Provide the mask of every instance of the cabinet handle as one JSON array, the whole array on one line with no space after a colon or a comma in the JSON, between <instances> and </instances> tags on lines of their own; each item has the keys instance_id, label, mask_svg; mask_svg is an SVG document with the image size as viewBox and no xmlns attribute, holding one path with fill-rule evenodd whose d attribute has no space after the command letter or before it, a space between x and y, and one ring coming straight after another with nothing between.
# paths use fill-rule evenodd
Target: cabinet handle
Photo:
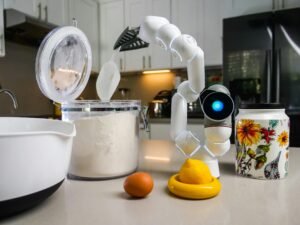
<instances>
[{"instance_id":1,"label":"cabinet handle","mask_svg":"<svg viewBox=\"0 0 300 225\"><path fill-rule=\"evenodd\" d=\"M286 8L285 7L285 0L283 0L281 1L282 5L282 9Z\"/></svg>"},{"instance_id":2,"label":"cabinet handle","mask_svg":"<svg viewBox=\"0 0 300 225\"><path fill-rule=\"evenodd\" d=\"M153 67L151 65L151 56L148 56L148 60L149 68Z\"/></svg>"},{"instance_id":3,"label":"cabinet handle","mask_svg":"<svg viewBox=\"0 0 300 225\"><path fill-rule=\"evenodd\" d=\"M48 7L46 6L44 7L45 15L45 21L48 21Z\"/></svg>"},{"instance_id":4,"label":"cabinet handle","mask_svg":"<svg viewBox=\"0 0 300 225\"><path fill-rule=\"evenodd\" d=\"M120 60L120 71L123 71L123 61L121 57Z\"/></svg>"},{"instance_id":5,"label":"cabinet handle","mask_svg":"<svg viewBox=\"0 0 300 225\"><path fill-rule=\"evenodd\" d=\"M272 10L275 10L275 0L272 0Z\"/></svg>"},{"instance_id":6,"label":"cabinet handle","mask_svg":"<svg viewBox=\"0 0 300 225\"><path fill-rule=\"evenodd\" d=\"M144 70L146 66L145 63L146 65L145 60L145 56L143 56L143 68Z\"/></svg>"},{"instance_id":7,"label":"cabinet handle","mask_svg":"<svg viewBox=\"0 0 300 225\"><path fill-rule=\"evenodd\" d=\"M38 9L38 19L41 19L41 13L42 7L41 3L38 3L37 7Z\"/></svg>"}]
</instances>

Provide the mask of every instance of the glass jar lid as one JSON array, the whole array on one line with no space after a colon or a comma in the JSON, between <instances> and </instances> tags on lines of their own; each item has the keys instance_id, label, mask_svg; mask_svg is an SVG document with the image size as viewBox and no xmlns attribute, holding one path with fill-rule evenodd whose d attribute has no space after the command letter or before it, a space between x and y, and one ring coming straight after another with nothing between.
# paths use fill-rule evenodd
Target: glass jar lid
<instances>
[{"instance_id":1,"label":"glass jar lid","mask_svg":"<svg viewBox=\"0 0 300 225\"><path fill-rule=\"evenodd\" d=\"M139 100L113 100L109 102L102 102L98 100L77 100L70 102L66 102L62 104L62 112L95 112L108 111L106 112L115 111L139 111L141 108L141 101Z\"/></svg>"},{"instance_id":2,"label":"glass jar lid","mask_svg":"<svg viewBox=\"0 0 300 225\"><path fill-rule=\"evenodd\" d=\"M55 29L48 34L41 44L36 57L36 77L39 87L44 95L54 101L60 103L74 100L80 95L87 84L91 70L92 59L91 48L88 40L84 33L76 27L70 26L63 26Z\"/></svg>"}]
</instances>

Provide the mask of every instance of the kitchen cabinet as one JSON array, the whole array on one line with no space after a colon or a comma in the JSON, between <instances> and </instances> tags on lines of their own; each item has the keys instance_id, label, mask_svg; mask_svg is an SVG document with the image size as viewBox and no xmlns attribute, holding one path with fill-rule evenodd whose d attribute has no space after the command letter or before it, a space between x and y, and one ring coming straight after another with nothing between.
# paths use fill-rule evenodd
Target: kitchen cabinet
<instances>
[{"instance_id":1,"label":"kitchen cabinet","mask_svg":"<svg viewBox=\"0 0 300 225\"><path fill-rule=\"evenodd\" d=\"M5 8L11 8L24 13L28 15L56 25L64 25L66 22L66 13L67 15L66 6L66 0L25 0L27 1L21 0L5 0Z\"/></svg>"},{"instance_id":2,"label":"kitchen cabinet","mask_svg":"<svg viewBox=\"0 0 300 225\"><path fill-rule=\"evenodd\" d=\"M172 0L172 23L179 27L179 28L183 34L188 34L192 36L196 39L198 45L204 52L204 58L206 66L214 65L218 65L222 64L222 34L223 4L223 0L189 0L185 1L177 0ZM187 67L186 62L180 62L177 58L172 58L172 67L174 68Z\"/></svg>"},{"instance_id":3,"label":"kitchen cabinet","mask_svg":"<svg viewBox=\"0 0 300 225\"><path fill-rule=\"evenodd\" d=\"M233 0L224 0L225 4L224 12L224 16L225 18L239 16L249 14L262 12L274 10L277 6L277 0L250 0L252 1L246 0L241 0L237 1Z\"/></svg>"},{"instance_id":4,"label":"kitchen cabinet","mask_svg":"<svg viewBox=\"0 0 300 225\"><path fill-rule=\"evenodd\" d=\"M170 68L171 66L171 54L156 44L151 44L148 49L148 67L145 69L159 69ZM170 21L171 17L171 0L150 0L152 1L148 1L148 8L150 12L148 15L152 15L165 17L166 18Z\"/></svg>"},{"instance_id":5,"label":"kitchen cabinet","mask_svg":"<svg viewBox=\"0 0 300 225\"><path fill-rule=\"evenodd\" d=\"M67 14L68 16L67 5L67 1L65 0L43 0L42 5L42 19L50 23L61 26L64 25L68 25Z\"/></svg>"},{"instance_id":6,"label":"kitchen cabinet","mask_svg":"<svg viewBox=\"0 0 300 225\"><path fill-rule=\"evenodd\" d=\"M203 48L203 43L204 37L203 39L204 24L203 15L204 9L203 0L184 0L186 1L178 0L172 0L172 10L171 8L172 15L171 22L179 28L182 34L186 34L190 35L195 38L199 47ZM180 62L178 58L172 57L172 67L174 68L187 67L186 62Z\"/></svg>"},{"instance_id":7,"label":"kitchen cabinet","mask_svg":"<svg viewBox=\"0 0 300 225\"><path fill-rule=\"evenodd\" d=\"M155 69L164 68L169 68L171 59L170 55L162 49L154 44L146 48L130 51L125 52L126 71L143 70ZM170 20L170 0L125 0L125 22L126 26L133 27L139 27L145 16L149 15L162 16Z\"/></svg>"},{"instance_id":8,"label":"kitchen cabinet","mask_svg":"<svg viewBox=\"0 0 300 225\"><path fill-rule=\"evenodd\" d=\"M42 17L42 4L40 0L25 0L27 1L21 0L5 0L5 7L6 9L11 8L24 13L33 17L35 17L41 19Z\"/></svg>"},{"instance_id":9,"label":"kitchen cabinet","mask_svg":"<svg viewBox=\"0 0 300 225\"><path fill-rule=\"evenodd\" d=\"M224 16L225 18L238 16L256 13L264 12L268 11L285 9L290 8L300 7L300 1L298 0L250 0L252 1L246 0L241 0L237 1L233 0L224 0L224 8L223 6L224 12Z\"/></svg>"},{"instance_id":10,"label":"kitchen cabinet","mask_svg":"<svg viewBox=\"0 0 300 225\"><path fill-rule=\"evenodd\" d=\"M124 17L124 0L114 0L112 1L101 1L100 4L100 47L101 51L100 56L101 66L111 58L114 52L113 47L118 38L125 28ZM125 59L124 52L118 52L114 57L115 61L118 65L121 72L125 70Z\"/></svg>"},{"instance_id":11,"label":"kitchen cabinet","mask_svg":"<svg viewBox=\"0 0 300 225\"><path fill-rule=\"evenodd\" d=\"M4 28L4 13L3 15L4 4L3 0L0 0L0 57L6 56L5 55L5 45Z\"/></svg>"},{"instance_id":12,"label":"kitchen cabinet","mask_svg":"<svg viewBox=\"0 0 300 225\"><path fill-rule=\"evenodd\" d=\"M279 1L278 6L283 9L291 8L300 7L300 1L298 0L277 0Z\"/></svg>"},{"instance_id":13,"label":"kitchen cabinet","mask_svg":"<svg viewBox=\"0 0 300 225\"><path fill-rule=\"evenodd\" d=\"M99 32L100 26L100 2L96 0L69 0L68 2L69 16L68 20L69 24L72 24L72 19L75 18L78 24L78 28L82 30L86 35L91 45L92 51L92 70L95 72L99 72L100 66L100 62L99 58L100 54L100 30ZM115 23L112 20L111 23Z\"/></svg>"}]
</instances>

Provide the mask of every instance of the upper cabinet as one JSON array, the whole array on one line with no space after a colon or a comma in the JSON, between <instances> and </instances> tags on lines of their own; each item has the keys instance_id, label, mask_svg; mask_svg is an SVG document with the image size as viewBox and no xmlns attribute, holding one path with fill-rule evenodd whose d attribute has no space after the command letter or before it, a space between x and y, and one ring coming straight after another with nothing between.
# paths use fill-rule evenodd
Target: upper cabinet
<instances>
[{"instance_id":1,"label":"upper cabinet","mask_svg":"<svg viewBox=\"0 0 300 225\"><path fill-rule=\"evenodd\" d=\"M265 12L275 10L273 11L290 8L300 7L300 1L298 0L250 0L252 1L246 0L223 0L223 15L225 18L238 16L256 13Z\"/></svg>"},{"instance_id":2,"label":"upper cabinet","mask_svg":"<svg viewBox=\"0 0 300 225\"><path fill-rule=\"evenodd\" d=\"M124 17L124 4L123 0L117 0L113 1L101 1L100 6L100 50L101 48L100 54L100 58L101 66L106 62L112 58L114 51L113 49L114 45L118 38L125 28ZM120 71L125 71L125 63L124 52L114 53L114 59L118 66Z\"/></svg>"},{"instance_id":3,"label":"upper cabinet","mask_svg":"<svg viewBox=\"0 0 300 225\"><path fill-rule=\"evenodd\" d=\"M64 25L68 25L68 18L67 1L65 0L43 0L42 9L43 19L49 22L50 23L61 26Z\"/></svg>"},{"instance_id":4,"label":"upper cabinet","mask_svg":"<svg viewBox=\"0 0 300 225\"><path fill-rule=\"evenodd\" d=\"M224 9L223 13L225 18L229 17L233 17L237 16L250 14L255 13L263 12L267 11L274 10L277 5L277 0L237 0L239 1L231 0L224 0L225 4L224 5Z\"/></svg>"},{"instance_id":5,"label":"upper cabinet","mask_svg":"<svg viewBox=\"0 0 300 225\"><path fill-rule=\"evenodd\" d=\"M196 39L198 45L204 52L205 66L218 65L222 64L222 22L223 16L222 12L223 8L223 0L187 0L183 1L179 0L172 0L172 23L179 27L179 28L183 34L188 34L192 36ZM172 68L182 67L186 67L186 64L182 62L175 58L172 58Z\"/></svg>"},{"instance_id":6,"label":"upper cabinet","mask_svg":"<svg viewBox=\"0 0 300 225\"><path fill-rule=\"evenodd\" d=\"M278 4L279 8L285 9L287 8L291 8L300 7L300 1L298 0L278 0L279 2Z\"/></svg>"},{"instance_id":7,"label":"upper cabinet","mask_svg":"<svg viewBox=\"0 0 300 225\"><path fill-rule=\"evenodd\" d=\"M125 23L126 27L129 26L130 28L139 27L143 19L147 14L148 9L147 8L147 1L149 0L126 0L124 1L125 5ZM144 48L140 49L131 51L126 51L125 53L126 67L126 71L129 71L142 70L146 69L146 61L148 53L147 54L148 49Z\"/></svg>"},{"instance_id":8,"label":"upper cabinet","mask_svg":"<svg viewBox=\"0 0 300 225\"><path fill-rule=\"evenodd\" d=\"M151 44L148 48L138 49L139 50L129 51L125 52L126 71L145 70L149 70L165 68L170 68L171 64L170 62L171 60L170 54L166 52L162 49L154 44ZM125 24L131 28L140 26L146 15L161 16L165 17L170 20L170 0L125 0Z\"/></svg>"},{"instance_id":9,"label":"upper cabinet","mask_svg":"<svg viewBox=\"0 0 300 225\"><path fill-rule=\"evenodd\" d=\"M172 15L171 22L179 28L182 34L186 34L190 35L196 39L198 45L203 49L204 36L203 35L204 25L203 14L204 10L203 5L203 0L184 0L186 1L178 0L172 0ZM172 67L175 68L182 67L186 67L186 63L180 61L176 58L172 58Z\"/></svg>"},{"instance_id":10,"label":"upper cabinet","mask_svg":"<svg viewBox=\"0 0 300 225\"><path fill-rule=\"evenodd\" d=\"M11 8L19 11L36 18L56 25L65 25L67 21L66 15L67 13L67 7L66 9L67 4L66 0L25 0L27 1L21 0L5 0L5 8Z\"/></svg>"},{"instance_id":11,"label":"upper cabinet","mask_svg":"<svg viewBox=\"0 0 300 225\"><path fill-rule=\"evenodd\" d=\"M163 49L159 46L156 44L150 44L148 50L148 65L146 65L146 69L159 69L170 68L171 66L171 57L170 53ZM171 10L170 8L171 4L171 0L150 0L152 1L147 1L148 5L148 9L149 11L148 15L159 16L167 18L170 22L171 18Z\"/></svg>"},{"instance_id":12,"label":"upper cabinet","mask_svg":"<svg viewBox=\"0 0 300 225\"><path fill-rule=\"evenodd\" d=\"M72 24L72 19L74 18L77 20L78 28L82 30L86 35L91 45L92 51L92 70L95 72L99 72L100 66L100 61L99 57L100 53L100 30L99 32L100 26L100 5L99 1L95 0L69 0L69 24ZM112 20L111 23L115 23Z\"/></svg>"}]
</instances>

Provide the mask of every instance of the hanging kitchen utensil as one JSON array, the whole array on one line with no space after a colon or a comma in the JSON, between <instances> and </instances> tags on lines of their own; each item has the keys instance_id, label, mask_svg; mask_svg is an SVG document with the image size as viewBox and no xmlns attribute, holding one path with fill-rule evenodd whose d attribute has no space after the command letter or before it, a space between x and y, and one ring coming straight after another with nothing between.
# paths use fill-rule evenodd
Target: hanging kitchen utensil
<instances>
[{"instance_id":1,"label":"hanging kitchen utensil","mask_svg":"<svg viewBox=\"0 0 300 225\"><path fill-rule=\"evenodd\" d=\"M114 50L115 50L119 48L121 49L118 51L125 51L138 49L148 47L149 45L150 44L140 39L138 36L140 28L141 27L132 28L134 29L129 29L129 27L127 27L122 33L119 37L114 46Z\"/></svg>"}]
</instances>

